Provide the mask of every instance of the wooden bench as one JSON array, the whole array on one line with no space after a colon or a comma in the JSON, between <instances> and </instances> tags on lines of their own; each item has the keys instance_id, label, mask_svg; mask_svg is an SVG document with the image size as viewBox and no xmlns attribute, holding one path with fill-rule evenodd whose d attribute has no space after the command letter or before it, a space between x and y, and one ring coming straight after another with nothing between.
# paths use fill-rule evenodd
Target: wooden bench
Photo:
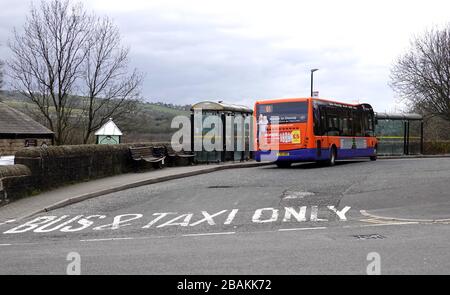
<instances>
[{"instance_id":1,"label":"wooden bench","mask_svg":"<svg viewBox=\"0 0 450 295\"><path fill-rule=\"evenodd\" d=\"M169 162L171 166L176 166L176 162L181 160L182 161L187 161L188 166L189 165L191 165L194 163L194 159L195 155L191 152L187 152L183 150L177 152L172 149L170 149L170 150L166 148L166 155L168 156Z\"/></svg>"},{"instance_id":2,"label":"wooden bench","mask_svg":"<svg viewBox=\"0 0 450 295\"><path fill-rule=\"evenodd\" d=\"M131 147L129 148L132 160L136 162L137 163L149 163L151 164L153 168L163 168L164 166L164 162L166 157L164 153L162 154L161 154L159 149L154 147L148 146L146 147Z\"/></svg>"}]
</instances>

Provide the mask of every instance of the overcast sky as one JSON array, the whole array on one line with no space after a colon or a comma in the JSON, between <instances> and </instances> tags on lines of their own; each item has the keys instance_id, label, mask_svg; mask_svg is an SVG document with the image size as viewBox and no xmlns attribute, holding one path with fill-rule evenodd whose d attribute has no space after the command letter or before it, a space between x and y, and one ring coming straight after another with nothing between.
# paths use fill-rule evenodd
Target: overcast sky
<instances>
[{"instance_id":1,"label":"overcast sky","mask_svg":"<svg viewBox=\"0 0 450 295\"><path fill-rule=\"evenodd\" d=\"M404 106L388 86L390 68L395 59L408 48L410 39L415 35L423 33L429 27L447 25L450 20L450 0L409 1L397 0L360 1L355 0L273 1L227 0L181 1L161 0L82 0L86 7L100 15L107 15L113 18L121 30L124 44L131 48L130 58L133 66L146 74L142 93L148 100L185 104L208 99L252 105L257 98L309 97L310 87L310 68L319 68L315 75L315 90L320 91L320 97L349 102L367 102L372 104L377 111L399 111ZM14 27L20 29L28 12L31 0L0 0L0 44L6 44ZM0 46L0 58L9 58L10 52L6 46Z\"/></svg>"}]
</instances>

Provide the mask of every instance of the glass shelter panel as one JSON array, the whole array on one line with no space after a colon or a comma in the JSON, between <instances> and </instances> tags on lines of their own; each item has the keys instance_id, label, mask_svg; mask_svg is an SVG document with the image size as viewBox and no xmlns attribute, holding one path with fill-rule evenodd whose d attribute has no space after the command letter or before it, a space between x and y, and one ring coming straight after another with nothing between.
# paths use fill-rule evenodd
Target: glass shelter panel
<instances>
[{"instance_id":1,"label":"glass shelter panel","mask_svg":"<svg viewBox=\"0 0 450 295\"><path fill-rule=\"evenodd\" d=\"M412 120L407 122L409 122L409 132L408 153L410 154L420 154L421 152L421 126L422 122L418 120Z\"/></svg>"},{"instance_id":2,"label":"glass shelter panel","mask_svg":"<svg viewBox=\"0 0 450 295\"><path fill-rule=\"evenodd\" d=\"M405 137L404 124L403 120L379 119L376 128L376 134L378 141L378 149L377 151L379 155L400 155L404 154L404 141Z\"/></svg>"},{"instance_id":3,"label":"glass shelter panel","mask_svg":"<svg viewBox=\"0 0 450 295\"><path fill-rule=\"evenodd\" d=\"M423 136L423 123L422 116L415 114L382 114L377 117L375 131L376 136L378 139L378 155L406 155L419 154L422 152Z\"/></svg>"}]
</instances>

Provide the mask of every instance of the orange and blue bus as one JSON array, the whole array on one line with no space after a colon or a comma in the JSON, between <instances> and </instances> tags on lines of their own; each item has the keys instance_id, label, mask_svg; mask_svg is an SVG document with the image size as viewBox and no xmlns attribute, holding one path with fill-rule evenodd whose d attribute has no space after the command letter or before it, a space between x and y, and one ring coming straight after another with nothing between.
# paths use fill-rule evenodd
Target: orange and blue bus
<instances>
[{"instance_id":1,"label":"orange and blue bus","mask_svg":"<svg viewBox=\"0 0 450 295\"><path fill-rule=\"evenodd\" d=\"M375 118L373 108L368 104L351 104L316 98L292 98L288 99L279 99L263 100L255 102L255 110L256 144L255 159L259 161L273 158L278 167L288 167L295 162L314 161L334 165L336 160L353 158L366 157L376 161L377 153L377 140L374 133Z\"/></svg>"}]
</instances>

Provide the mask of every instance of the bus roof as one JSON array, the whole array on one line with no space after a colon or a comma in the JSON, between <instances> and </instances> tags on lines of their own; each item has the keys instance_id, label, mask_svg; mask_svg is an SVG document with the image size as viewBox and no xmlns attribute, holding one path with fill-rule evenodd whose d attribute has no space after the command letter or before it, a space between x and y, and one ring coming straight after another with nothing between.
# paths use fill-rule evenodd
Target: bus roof
<instances>
[{"instance_id":1,"label":"bus roof","mask_svg":"<svg viewBox=\"0 0 450 295\"><path fill-rule=\"evenodd\" d=\"M298 102L311 100L320 101L345 105L352 106L358 106L366 103L351 104L353 103L351 103L341 102L333 100L320 98L314 98L309 97L305 98L284 98L272 99L268 99L260 100L256 101L256 104L276 103L291 102L300 101Z\"/></svg>"}]
</instances>

